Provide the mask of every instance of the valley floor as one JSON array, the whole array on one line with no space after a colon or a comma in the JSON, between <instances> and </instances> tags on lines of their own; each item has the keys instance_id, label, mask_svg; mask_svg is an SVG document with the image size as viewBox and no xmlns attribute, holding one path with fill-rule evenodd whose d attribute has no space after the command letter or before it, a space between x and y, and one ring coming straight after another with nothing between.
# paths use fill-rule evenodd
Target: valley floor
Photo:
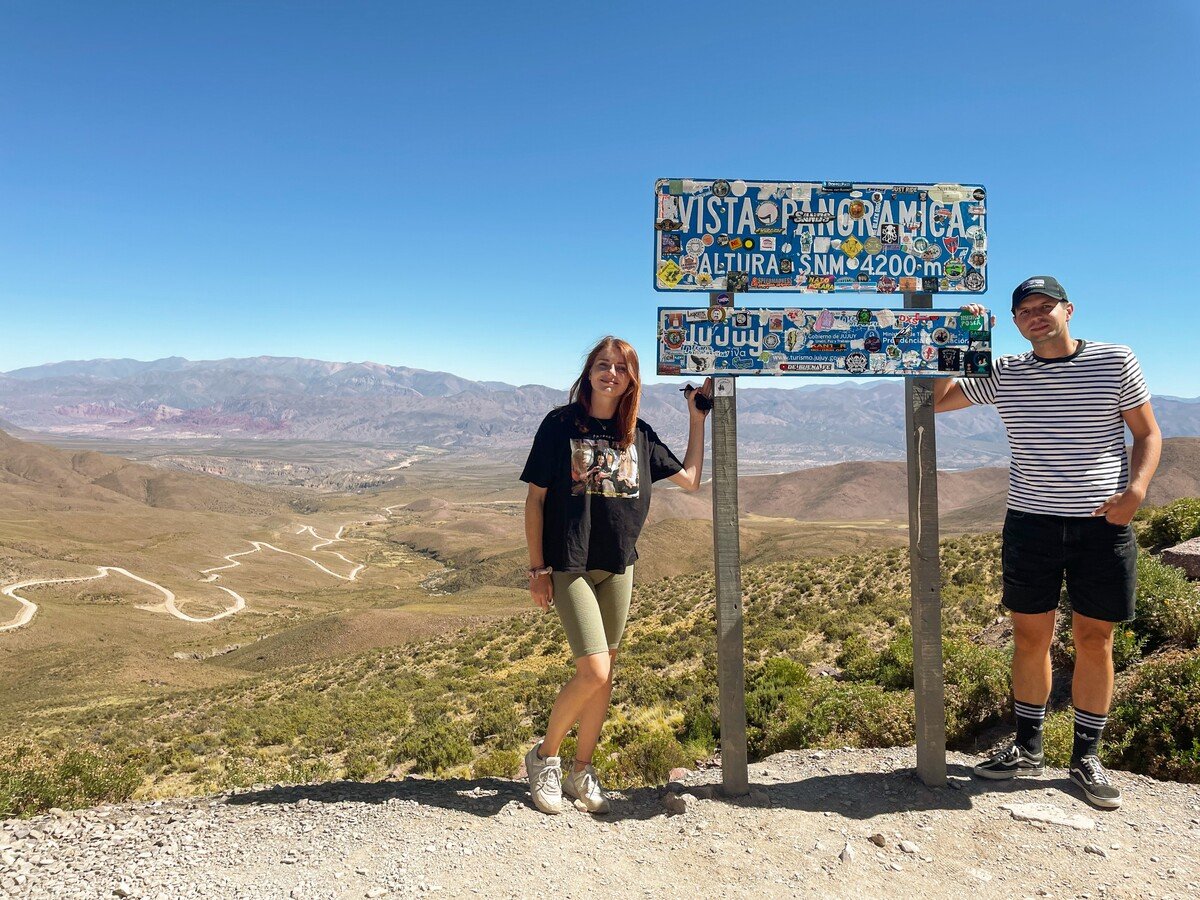
<instances>
[{"instance_id":1,"label":"valley floor","mask_svg":"<svg viewBox=\"0 0 1200 900\"><path fill-rule=\"evenodd\" d=\"M21 898L346 898L414 896L561 897L700 896L840 898L1184 898L1200 893L1200 869L1193 851L1200 834L1200 786L1170 783L1121 772L1112 773L1127 799L1121 810L1101 813L1085 804L1060 769L1048 769L1045 780L981 784L968 774L973 758L949 754L950 785L928 790L913 775L914 748L882 750L788 751L750 765L750 797L724 800L710 786L721 779L717 768L687 774L683 784L700 797L682 814L668 815L660 787L620 793L609 816L595 818L573 809L551 818L533 810L523 781L418 779L266 788L208 798L112 806L0 823L0 893Z\"/></svg>"}]
</instances>

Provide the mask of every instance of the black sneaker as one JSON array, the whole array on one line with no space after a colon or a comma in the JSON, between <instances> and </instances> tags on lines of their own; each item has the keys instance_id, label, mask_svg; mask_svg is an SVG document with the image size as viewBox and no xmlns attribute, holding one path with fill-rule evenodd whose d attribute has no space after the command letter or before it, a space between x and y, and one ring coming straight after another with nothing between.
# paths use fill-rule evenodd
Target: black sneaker
<instances>
[{"instance_id":1,"label":"black sneaker","mask_svg":"<svg viewBox=\"0 0 1200 900\"><path fill-rule=\"evenodd\" d=\"M1016 777L1041 777L1044 773L1043 753L1033 754L1016 742L1007 748L994 754L987 760L973 767L974 774L980 777L996 780L1010 779Z\"/></svg>"},{"instance_id":2,"label":"black sneaker","mask_svg":"<svg viewBox=\"0 0 1200 900\"><path fill-rule=\"evenodd\" d=\"M1122 800L1120 792L1110 781L1106 772L1097 756L1089 755L1081 759L1072 761L1069 774L1070 779L1081 788L1087 799L1094 806L1105 809L1116 809L1121 806Z\"/></svg>"}]
</instances>

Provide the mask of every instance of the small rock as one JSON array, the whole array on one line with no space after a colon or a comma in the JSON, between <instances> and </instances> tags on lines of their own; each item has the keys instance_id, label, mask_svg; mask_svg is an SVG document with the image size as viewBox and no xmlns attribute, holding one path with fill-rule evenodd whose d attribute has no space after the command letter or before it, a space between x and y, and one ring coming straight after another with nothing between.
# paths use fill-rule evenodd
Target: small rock
<instances>
[{"instance_id":1,"label":"small rock","mask_svg":"<svg viewBox=\"0 0 1200 900\"><path fill-rule=\"evenodd\" d=\"M1013 818L1022 821L1066 826L1078 830L1095 830L1095 821L1089 817L1078 814L1073 814L1051 804L1039 803L1011 803L1001 805L1001 809L1009 811Z\"/></svg>"},{"instance_id":2,"label":"small rock","mask_svg":"<svg viewBox=\"0 0 1200 900\"><path fill-rule=\"evenodd\" d=\"M868 839L872 844L878 847L885 847L887 842L885 836L881 833L876 833L871 835Z\"/></svg>"},{"instance_id":3,"label":"small rock","mask_svg":"<svg viewBox=\"0 0 1200 900\"><path fill-rule=\"evenodd\" d=\"M1085 852L1100 856L1107 859L1109 856L1108 852L1100 846L1093 844L1087 844L1084 848Z\"/></svg>"},{"instance_id":4,"label":"small rock","mask_svg":"<svg viewBox=\"0 0 1200 900\"><path fill-rule=\"evenodd\" d=\"M920 848L913 842L906 840L902 840L899 844L899 849L906 854L916 854Z\"/></svg>"},{"instance_id":5,"label":"small rock","mask_svg":"<svg viewBox=\"0 0 1200 900\"><path fill-rule=\"evenodd\" d=\"M698 801L694 795L687 793L682 794L667 794L663 799L663 805L669 814L674 815L679 815L687 813L694 805Z\"/></svg>"},{"instance_id":6,"label":"small rock","mask_svg":"<svg viewBox=\"0 0 1200 900\"><path fill-rule=\"evenodd\" d=\"M122 898L127 898L132 896L132 888L127 884L122 881L113 891L113 895Z\"/></svg>"},{"instance_id":7,"label":"small rock","mask_svg":"<svg viewBox=\"0 0 1200 900\"><path fill-rule=\"evenodd\" d=\"M368 890L365 895L368 898L377 898L383 896L388 893L388 888L380 886L381 887L375 887Z\"/></svg>"},{"instance_id":8,"label":"small rock","mask_svg":"<svg viewBox=\"0 0 1200 900\"><path fill-rule=\"evenodd\" d=\"M669 781L681 781L692 773L689 769L681 767L677 767L670 770L669 775Z\"/></svg>"},{"instance_id":9,"label":"small rock","mask_svg":"<svg viewBox=\"0 0 1200 900\"><path fill-rule=\"evenodd\" d=\"M852 863L856 855L856 854L850 843L847 841L838 857L842 863Z\"/></svg>"}]
</instances>

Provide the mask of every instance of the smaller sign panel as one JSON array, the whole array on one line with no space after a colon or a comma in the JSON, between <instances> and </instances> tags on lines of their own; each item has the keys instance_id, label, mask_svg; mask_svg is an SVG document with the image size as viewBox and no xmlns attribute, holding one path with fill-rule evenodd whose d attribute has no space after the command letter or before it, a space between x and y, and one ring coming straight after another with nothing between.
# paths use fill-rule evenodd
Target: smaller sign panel
<instances>
[{"instance_id":1,"label":"smaller sign panel","mask_svg":"<svg viewBox=\"0 0 1200 900\"><path fill-rule=\"evenodd\" d=\"M990 312L977 316L953 309L783 308L764 309L714 306L702 308L658 308L658 375L705 375L948 376L985 377L992 372Z\"/></svg>"},{"instance_id":2,"label":"smaller sign panel","mask_svg":"<svg viewBox=\"0 0 1200 900\"><path fill-rule=\"evenodd\" d=\"M661 291L799 292L804 293L860 292L888 294L909 292L982 293L987 289L986 189L980 184L901 184L833 182L778 182L712 179L661 179L655 184L654 287Z\"/></svg>"}]
</instances>

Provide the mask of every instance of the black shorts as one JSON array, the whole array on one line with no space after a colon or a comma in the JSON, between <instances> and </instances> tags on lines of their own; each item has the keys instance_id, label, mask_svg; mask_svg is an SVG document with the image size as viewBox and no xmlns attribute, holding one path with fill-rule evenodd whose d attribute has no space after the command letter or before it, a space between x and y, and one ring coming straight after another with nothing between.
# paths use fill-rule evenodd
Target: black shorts
<instances>
[{"instance_id":1,"label":"black shorts","mask_svg":"<svg viewBox=\"0 0 1200 900\"><path fill-rule=\"evenodd\" d=\"M1064 577L1072 609L1081 615L1109 622L1122 622L1134 619L1137 547L1132 527L1111 524L1103 517L1067 517L1029 513L1009 509L1003 527L1003 605L1014 612L1029 614L1045 613L1057 609Z\"/></svg>"}]
</instances>

